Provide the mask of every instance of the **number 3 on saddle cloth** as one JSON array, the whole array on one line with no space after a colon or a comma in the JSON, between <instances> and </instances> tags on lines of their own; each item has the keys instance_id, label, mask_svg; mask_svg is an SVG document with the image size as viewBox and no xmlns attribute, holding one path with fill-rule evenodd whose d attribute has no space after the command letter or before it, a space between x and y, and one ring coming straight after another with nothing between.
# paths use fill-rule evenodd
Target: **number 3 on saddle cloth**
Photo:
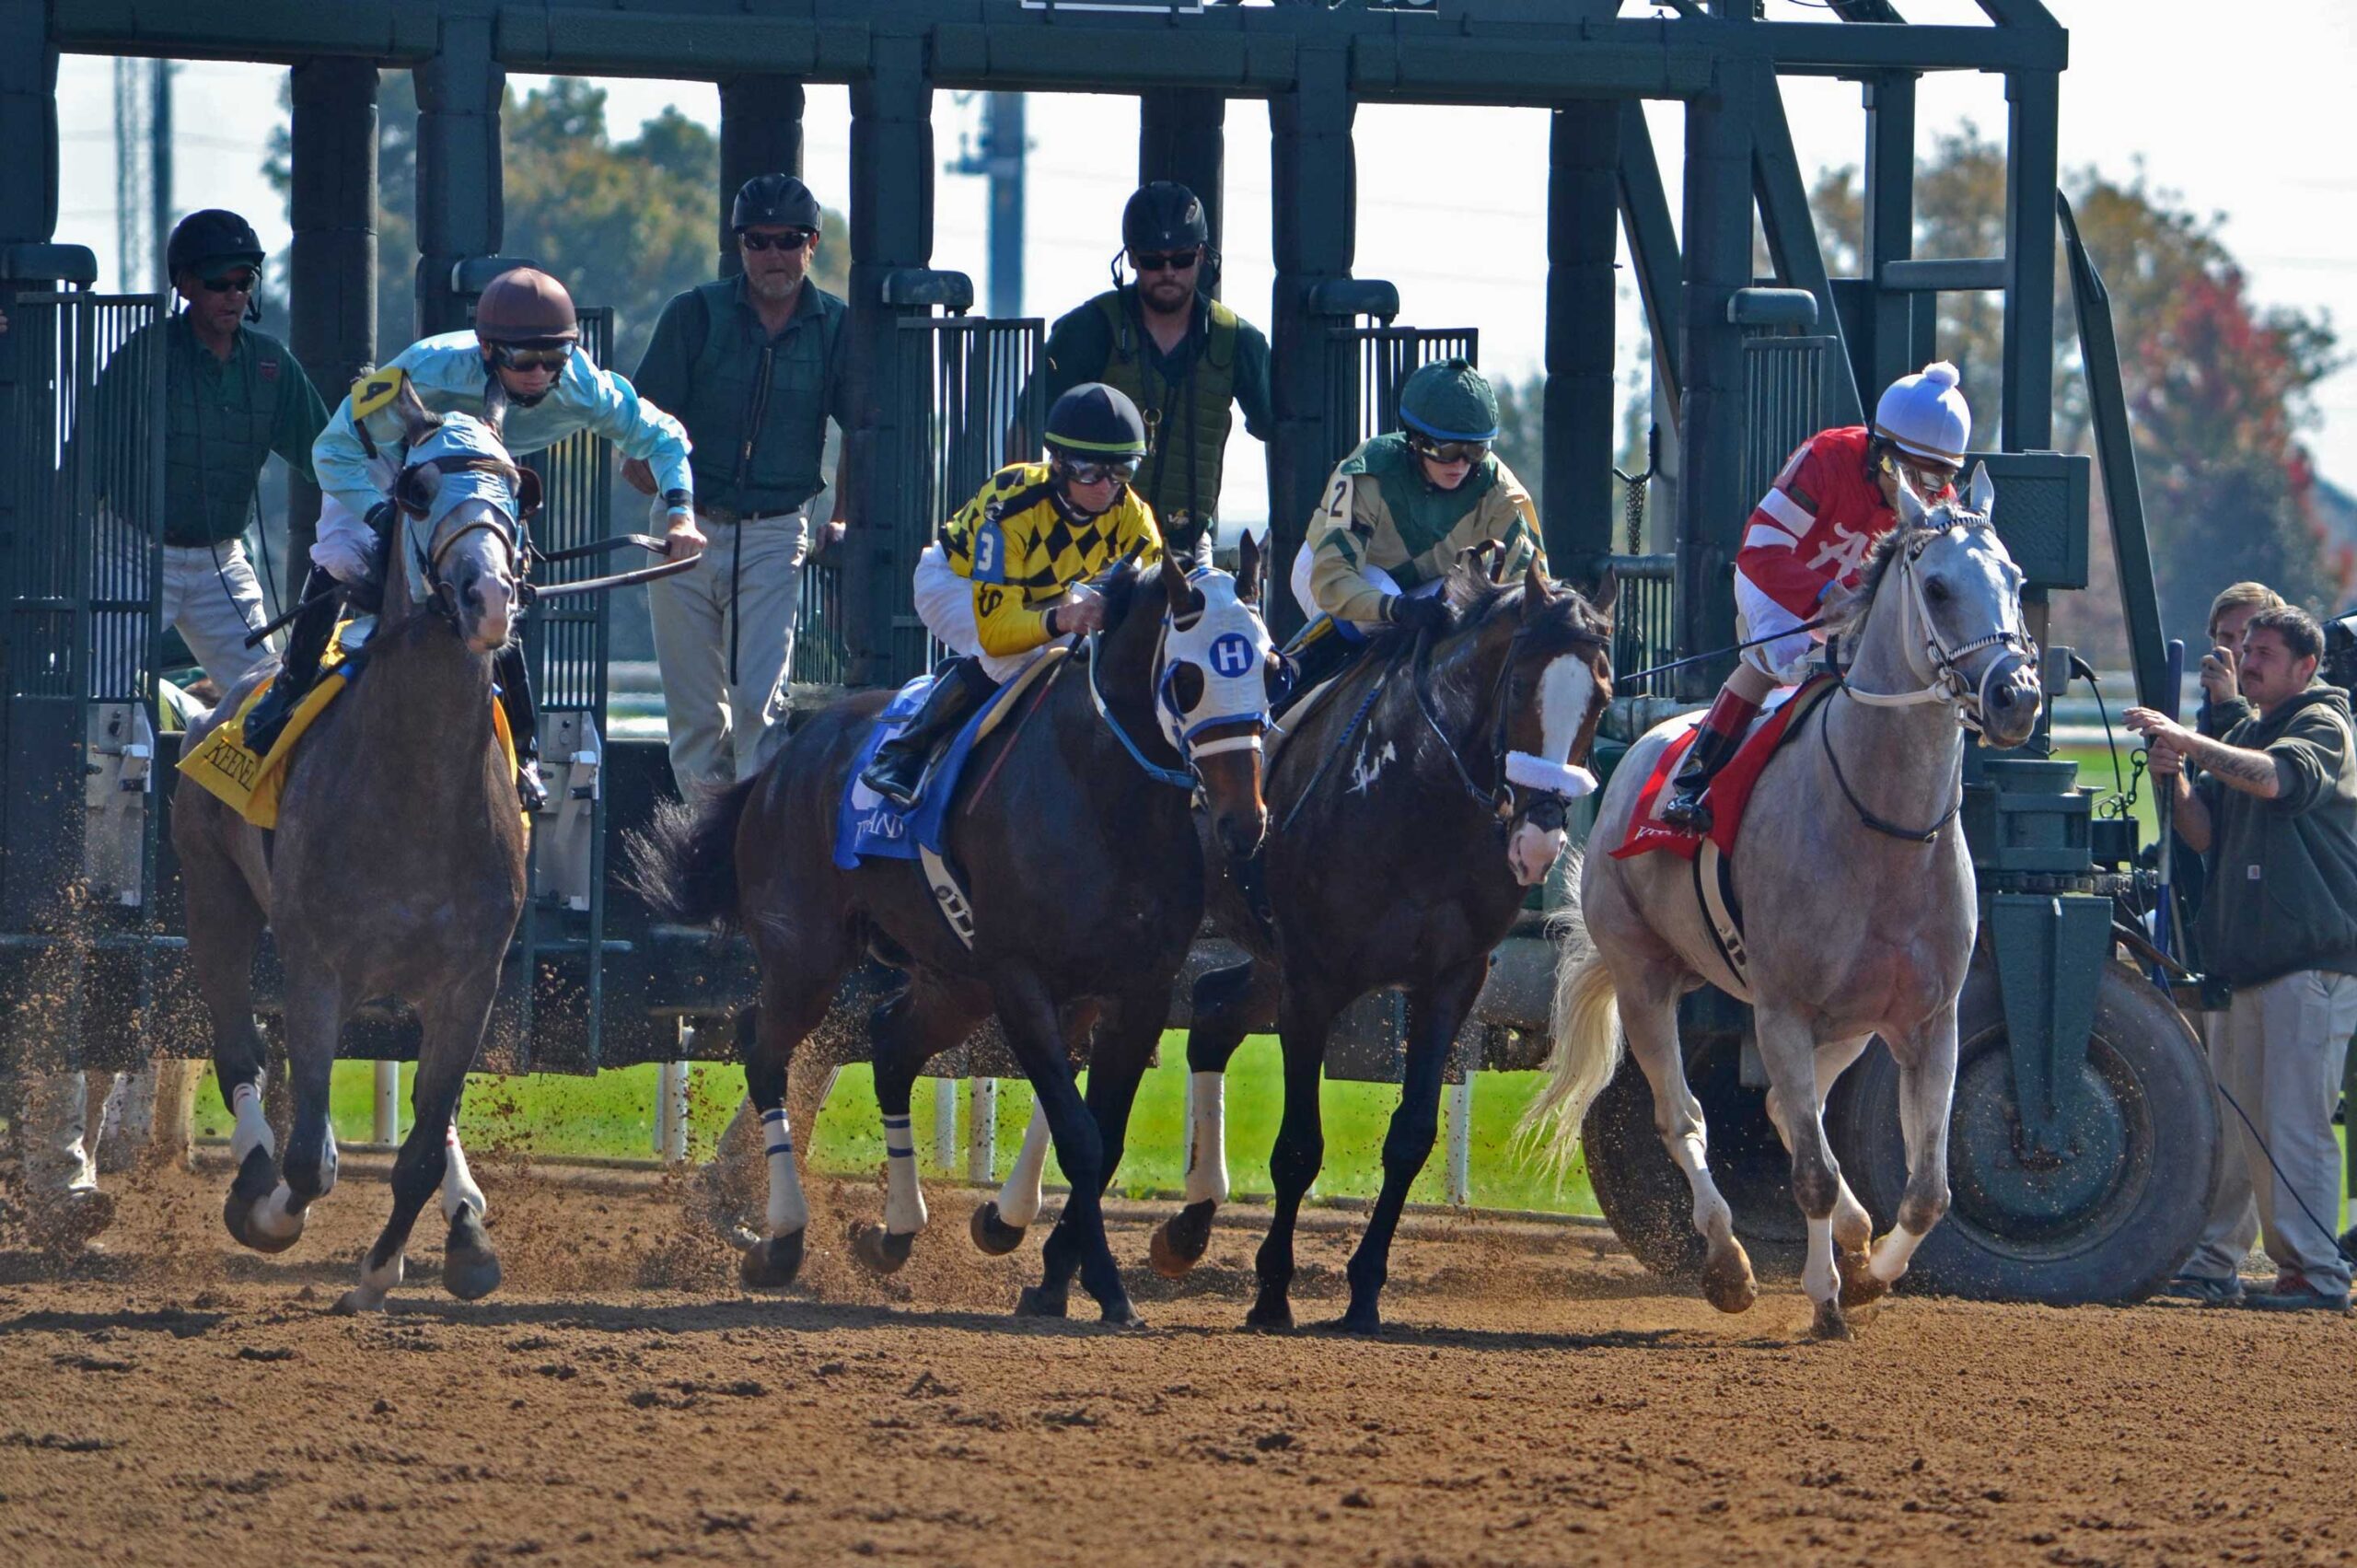
<instances>
[{"instance_id":1,"label":"number 3 on saddle cloth","mask_svg":"<svg viewBox=\"0 0 2357 1568\"><path fill-rule=\"evenodd\" d=\"M1748 985L1741 912L1734 896L1731 876L1732 858L1749 796L1771 758L1799 731L1807 714L1839 687L1836 678L1827 673L1771 695L1764 716L1756 723L1737 751L1710 784L1705 797L1714 821L1706 836L1675 829L1658 819L1664 796L1699 731L1699 726L1674 738L1660 753L1640 796L1623 842L1608 853L1622 860L1662 849L1695 864L1695 890L1720 951L1736 979Z\"/></svg>"},{"instance_id":2,"label":"number 3 on saddle cloth","mask_svg":"<svg viewBox=\"0 0 2357 1568\"><path fill-rule=\"evenodd\" d=\"M366 666L366 651L345 654L342 639L351 621L338 625L335 638L322 657L317 681L293 712L267 756L259 756L243 745L246 715L272 688L276 678L253 687L234 716L215 726L178 765L186 778L226 802L254 827L274 830L289 762L299 741L331 703L360 677ZM503 707L495 701L491 703L494 730L510 770L515 767L515 751Z\"/></svg>"}]
</instances>

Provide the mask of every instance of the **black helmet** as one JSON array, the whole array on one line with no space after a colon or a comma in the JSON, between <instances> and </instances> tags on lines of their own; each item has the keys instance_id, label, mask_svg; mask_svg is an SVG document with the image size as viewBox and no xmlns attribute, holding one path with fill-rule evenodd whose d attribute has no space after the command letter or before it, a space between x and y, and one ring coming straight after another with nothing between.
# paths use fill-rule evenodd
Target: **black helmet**
<instances>
[{"instance_id":1,"label":"black helmet","mask_svg":"<svg viewBox=\"0 0 2357 1568\"><path fill-rule=\"evenodd\" d=\"M737 232L755 226L792 226L816 233L821 226L821 209L816 197L802 180L785 173L758 175L745 183L737 193L732 208L731 229Z\"/></svg>"},{"instance_id":2,"label":"black helmet","mask_svg":"<svg viewBox=\"0 0 2357 1568\"><path fill-rule=\"evenodd\" d=\"M1083 461L1100 462L1144 459L1146 450L1145 425L1134 402L1120 390L1101 383L1083 383L1059 397L1048 414L1045 441L1051 452Z\"/></svg>"},{"instance_id":3,"label":"black helmet","mask_svg":"<svg viewBox=\"0 0 2357 1568\"><path fill-rule=\"evenodd\" d=\"M1127 202L1122 219L1123 248L1132 253L1164 253L1209 243L1209 228L1202 203L1189 188L1174 181L1159 180L1142 186Z\"/></svg>"},{"instance_id":4,"label":"black helmet","mask_svg":"<svg viewBox=\"0 0 2357 1568\"><path fill-rule=\"evenodd\" d=\"M266 253L252 226L240 215L225 210L208 209L191 213L177 225L169 238L167 250L168 273L176 281L185 270L202 274L217 265L243 264L260 270Z\"/></svg>"}]
</instances>

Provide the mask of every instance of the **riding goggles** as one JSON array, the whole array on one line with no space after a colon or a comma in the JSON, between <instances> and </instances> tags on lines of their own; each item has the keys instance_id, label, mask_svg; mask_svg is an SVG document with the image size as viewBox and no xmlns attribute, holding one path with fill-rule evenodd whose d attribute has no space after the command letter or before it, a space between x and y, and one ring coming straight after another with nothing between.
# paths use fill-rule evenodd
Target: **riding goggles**
<instances>
[{"instance_id":1,"label":"riding goggles","mask_svg":"<svg viewBox=\"0 0 2357 1568\"><path fill-rule=\"evenodd\" d=\"M783 234L769 234L745 230L738 233L738 238L746 250L757 252L776 249L790 251L806 248L816 236L813 230L792 230Z\"/></svg>"},{"instance_id":2,"label":"riding goggles","mask_svg":"<svg viewBox=\"0 0 2357 1568\"><path fill-rule=\"evenodd\" d=\"M1109 462L1096 462L1064 459L1062 463L1062 471L1071 482L1083 485L1095 485L1109 480L1126 484L1134 479L1141 462L1136 458Z\"/></svg>"},{"instance_id":3,"label":"riding goggles","mask_svg":"<svg viewBox=\"0 0 2357 1568\"><path fill-rule=\"evenodd\" d=\"M525 371L540 370L560 371L570 362L572 345L559 344L539 345L498 344L493 348L493 359L499 367Z\"/></svg>"},{"instance_id":4,"label":"riding goggles","mask_svg":"<svg viewBox=\"0 0 2357 1568\"><path fill-rule=\"evenodd\" d=\"M242 294L250 296L259 287L260 278L258 272L248 270L225 274L219 277L201 280L199 286L206 292L213 294Z\"/></svg>"},{"instance_id":5,"label":"riding goggles","mask_svg":"<svg viewBox=\"0 0 2357 1568\"><path fill-rule=\"evenodd\" d=\"M1166 252L1130 252L1132 266L1141 273L1167 271L1179 272L1190 269L1197 263L1201 254L1199 248Z\"/></svg>"},{"instance_id":6,"label":"riding goggles","mask_svg":"<svg viewBox=\"0 0 2357 1568\"><path fill-rule=\"evenodd\" d=\"M1491 452L1491 441L1440 441L1411 432L1407 436L1411 448L1420 456L1440 463L1479 462Z\"/></svg>"}]
</instances>

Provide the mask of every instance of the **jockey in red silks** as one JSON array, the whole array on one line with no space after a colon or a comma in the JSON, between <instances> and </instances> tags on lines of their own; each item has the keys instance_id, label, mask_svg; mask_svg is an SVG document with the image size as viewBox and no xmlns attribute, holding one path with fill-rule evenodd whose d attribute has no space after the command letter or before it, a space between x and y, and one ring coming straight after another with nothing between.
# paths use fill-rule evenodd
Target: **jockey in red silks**
<instances>
[{"instance_id":1,"label":"jockey in red silks","mask_svg":"<svg viewBox=\"0 0 2357 1568\"><path fill-rule=\"evenodd\" d=\"M1961 468L1971 425L1956 367L1943 360L1894 383L1879 400L1872 425L1832 428L1812 436L1794 452L1751 515L1738 556L1735 581L1739 640L1773 639L1746 651L1703 719L1662 812L1663 822L1684 830L1707 832L1713 819L1701 797L1708 784L1734 755L1762 703L1776 687L1799 679L1824 633L1803 630L1835 587L1854 587L1874 541L1897 525L1896 505L1901 475L1927 504L1948 494Z\"/></svg>"}]
</instances>

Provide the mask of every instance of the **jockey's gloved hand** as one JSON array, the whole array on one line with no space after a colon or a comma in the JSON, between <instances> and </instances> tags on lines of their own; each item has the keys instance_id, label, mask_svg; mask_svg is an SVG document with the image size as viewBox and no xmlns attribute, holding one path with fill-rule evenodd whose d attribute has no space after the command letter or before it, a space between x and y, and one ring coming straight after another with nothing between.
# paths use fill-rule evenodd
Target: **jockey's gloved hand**
<instances>
[{"instance_id":1,"label":"jockey's gloved hand","mask_svg":"<svg viewBox=\"0 0 2357 1568\"><path fill-rule=\"evenodd\" d=\"M1448 629L1449 618L1446 607L1437 595L1417 598L1396 595L1385 599L1386 619L1393 624L1413 633L1441 634Z\"/></svg>"}]
</instances>

